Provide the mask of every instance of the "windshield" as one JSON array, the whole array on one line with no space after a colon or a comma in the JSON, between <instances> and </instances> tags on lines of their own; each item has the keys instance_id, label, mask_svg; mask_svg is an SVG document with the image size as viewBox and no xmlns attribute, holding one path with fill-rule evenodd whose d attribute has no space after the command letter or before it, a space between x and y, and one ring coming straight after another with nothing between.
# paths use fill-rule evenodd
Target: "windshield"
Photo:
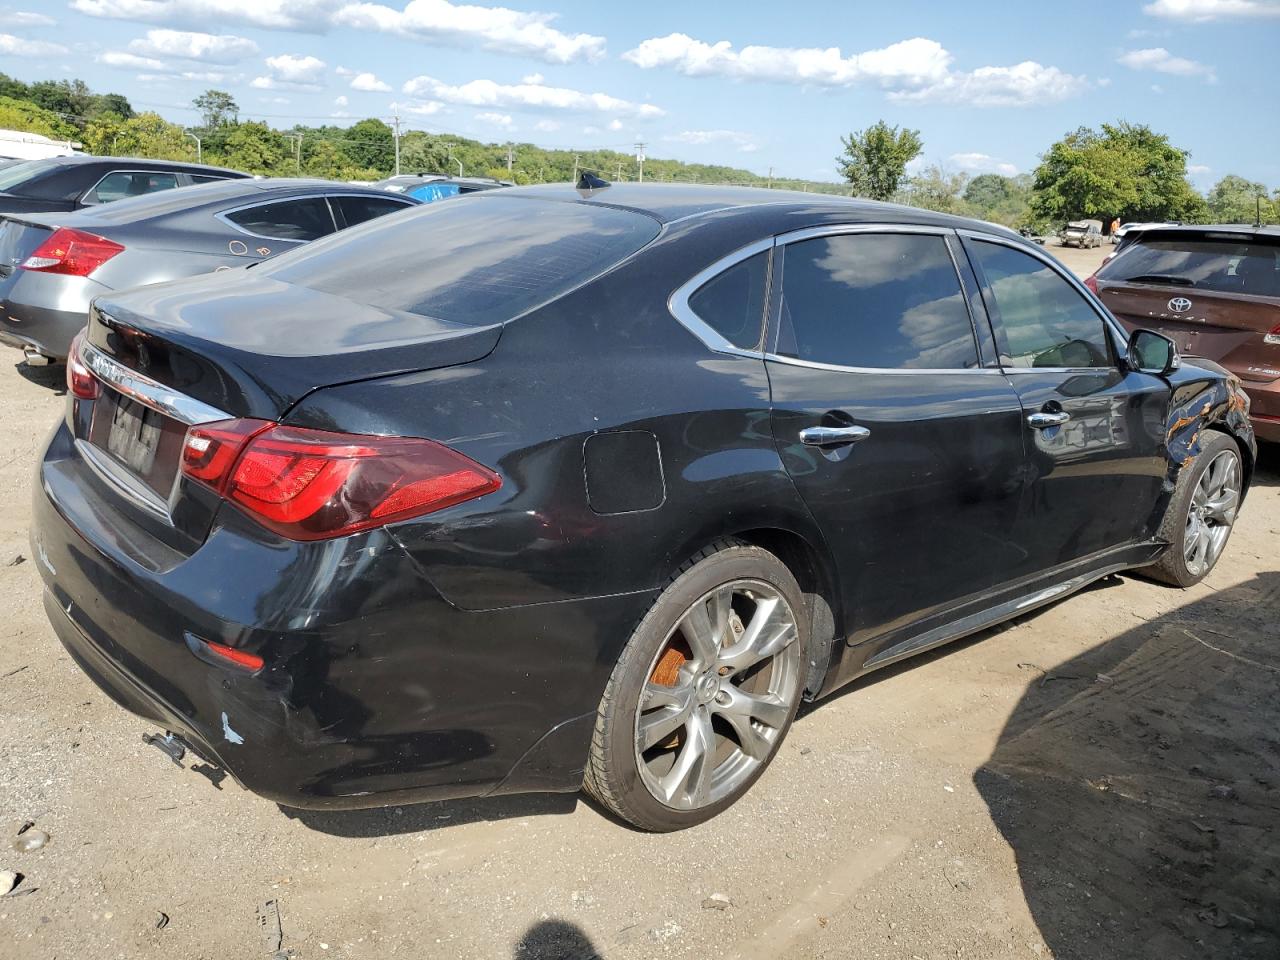
<instances>
[{"instance_id":1,"label":"windshield","mask_svg":"<svg viewBox=\"0 0 1280 960\"><path fill-rule=\"evenodd\" d=\"M0 170L0 191L9 192L15 192L15 188L19 187L47 172L51 169L50 165L42 160L30 160Z\"/></svg>"},{"instance_id":2,"label":"windshield","mask_svg":"<svg viewBox=\"0 0 1280 960\"><path fill-rule=\"evenodd\" d=\"M426 205L408 213L346 230L257 267L274 278L377 307L481 326L510 319L563 294L623 260L658 236L660 223L644 215L594 205L503 196L494 191L451 202Z\"/></svg>"},{"instance_id":3,"label":"windshield","mask_svg":"<svg viewBox=\"0 0 1280 960\"><path fill-rule=\"evenodd\" d=\"M1100 280L1160 283L1165 282L1206 290L1274 297L1280 297L1280 243L1254 238L1225 236L1217 238L1195 235L1175 238L1168 235L1152 237L1149 233L1137 240L1097 273Z\"/></svg>"}]
</instances>

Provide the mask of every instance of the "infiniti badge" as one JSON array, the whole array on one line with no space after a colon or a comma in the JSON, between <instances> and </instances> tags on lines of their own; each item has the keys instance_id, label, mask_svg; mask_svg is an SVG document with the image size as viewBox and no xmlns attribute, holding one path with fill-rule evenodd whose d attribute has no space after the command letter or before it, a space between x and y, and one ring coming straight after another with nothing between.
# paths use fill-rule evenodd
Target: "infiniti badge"
<instances>
[{"instance_id":1,"label":"infiniti badge","mask_svg":"<svg viewBox=\"0 0 1280 960\"><path fill-rule=\"evenodd\" d=\"M1191 309L1192 303L1189 299L1182 297L1176 297L1169 300L1167 306L1173 312L1178 313L1182 313Z\"/></svg>"}]
</instances>

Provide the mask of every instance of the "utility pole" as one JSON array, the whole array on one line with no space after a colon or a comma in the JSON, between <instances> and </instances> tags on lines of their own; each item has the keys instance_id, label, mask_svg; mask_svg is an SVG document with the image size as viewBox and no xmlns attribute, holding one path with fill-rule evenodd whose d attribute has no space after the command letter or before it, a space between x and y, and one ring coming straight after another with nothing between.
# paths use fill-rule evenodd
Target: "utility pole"
<instances>
[{"instance_id":1,"label":"utility pole","mask_svg":"<svg viewBox=\"0 0 1280 960\"><path fill-rule=\"evenodd\" d=\"M642 183L644 175L643 172L643 166L645 159L645 152L644 154L645 143L639 140L636 144L636 157L638 165L638 182Z\"/></svg>"},{"instance_id":2,"label":"utility pole","mask_svg":"<svg viewBox=\"0 0 1280 960\"><path fill-rule=\"evenodd\" d=\"M197 144L197 162L202 162L202 142L200 137L195 134L188 131L184 130L185 135L192 138ZM114 139L113 141L113 154L114 152Z\"/></svg>"},{"instance_id":3,"label":"utility pole","mask_svg":"<svg viewBox=\"0 0 1280 960\"><path fill-rule=\"evenodd\" d=\"M508 174L511 174L513 167L513 144L509 141L507 145L507 168Z\"/></svg>"},{"instance_id":4,"label":"utility pole","mask_svg":"<svg viewBox=\"0 0 1280 960\"><path fill-rule=\"evenodd\" d=\"M398 176L401 174L400 149L401 129L401 120L397 113L393 115L394 139L395 175ZM398 105L392 104L393 110L398 110Z\"/></svg>"},{"instance_id":5,"label":"utility pole","mask_svg":"<svg viewBox=\"0 0 1280 960\"><path fill-rule=\"evenodd\" d=\"M575 154L574 159L573 172L571 180L572 183L576 184L578 180L578 172L580 160L580 156Z\"/></svg>"},{"instance_id":6,"label":"utility pole","mask_svg":"<svg viewBox=\"0 0 1280 960\"><path fill-rule=\"evenodd\" d=\"M300 158L302 135L299 133L286 135L293 142L295 157L295 171L300 177L301 171Z\"/></svg>"},{"instance_id":7,"label":"utility pole","mask_svg":"<svg viewBox=\"0 0 1280 960\"><path fill-rule=\"evenodd\" d=\"M622 177L622 168L623 162L618 160L617 167L615 177L615 181L621 181Z\"/></svg>"},{"instance_id":8,"label":"utility pole","mask_svg":"<svg viewBox=\"0 0 1280 960\"><path fill-rule=\"evenodd\" d=\"M768 187L772 189L773 172L773 168L774 167L770 166L768 172Z\"/></svg>"},{"instance_id":9,"label":"utility pole","mask_svg":"<svg viewBox=\"0 0 1280 960\"><path fill-rule=\"evenodd\" d=\"M455 158L453 154L452 145L447 146L448 154L448 162L458 164L458 176L463 177L463 165L460 159Z\"/></svg>"}]
</instances>

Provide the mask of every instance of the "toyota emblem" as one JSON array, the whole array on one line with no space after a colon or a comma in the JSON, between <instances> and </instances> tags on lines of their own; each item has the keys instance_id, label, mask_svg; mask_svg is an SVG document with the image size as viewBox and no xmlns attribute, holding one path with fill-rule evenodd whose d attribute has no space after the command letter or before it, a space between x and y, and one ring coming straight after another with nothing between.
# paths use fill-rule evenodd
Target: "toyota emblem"
<instances>
[{"instance_id":1,"label":"toyota emblem","mask_svg":"<svg viewBox=\"0 0 1280 960\"><path fill-rule=\"evenodd\" d=\"M1176 297L1168 300L1168 308L1173 312L1178 313L1182 313L1190 310L1192 306L1192 302L1188 299L1184 297Z\"/></svg>"}]
</instances>

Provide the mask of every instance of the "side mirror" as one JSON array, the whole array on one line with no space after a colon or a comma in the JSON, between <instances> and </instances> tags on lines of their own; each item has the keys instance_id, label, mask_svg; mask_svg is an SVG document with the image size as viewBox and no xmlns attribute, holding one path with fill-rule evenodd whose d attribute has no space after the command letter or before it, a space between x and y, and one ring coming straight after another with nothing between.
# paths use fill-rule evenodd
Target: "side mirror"
<instances>
[{"instance_id":1,"label":"side mirror","mask_svg":"<svg viewBox=\"0 0 1280 960\"><path fill-rule=\"evenodd\" d=\"M1128 365L1136 371L1159 376L1166 376L1179 368L1181 360L1175 345L1169 338L1150 330L1140 329L1131 334L1128 349Z\"/></svg>"}]
</instances>

